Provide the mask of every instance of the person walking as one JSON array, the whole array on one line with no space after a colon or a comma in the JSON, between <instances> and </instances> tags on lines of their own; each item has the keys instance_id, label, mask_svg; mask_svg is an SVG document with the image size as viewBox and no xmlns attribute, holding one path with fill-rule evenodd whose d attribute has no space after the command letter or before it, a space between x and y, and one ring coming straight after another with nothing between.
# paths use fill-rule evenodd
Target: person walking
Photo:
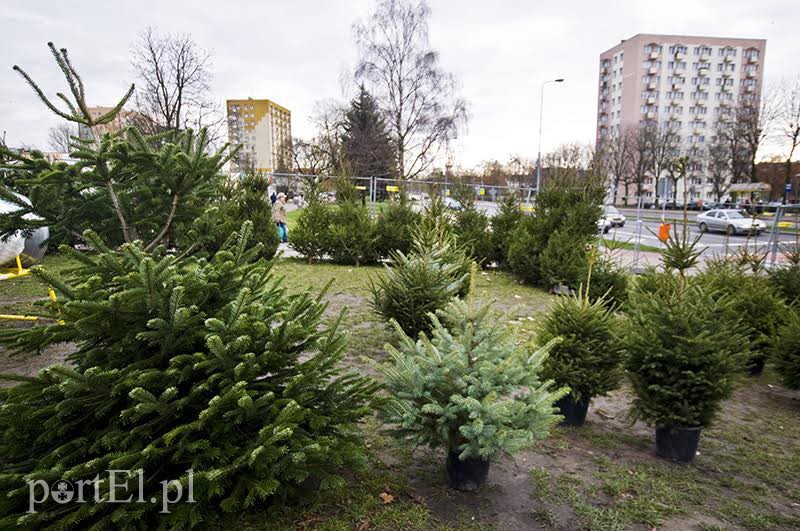
<instances>
[{"instance_id":1,"label":"person walking","mask_svg":"<svg viewBox=\"0 0 800 531\"><path fill-rule=\"evenodd\" d=\"M285 206L286 202L286 194L281 192L277 195L276 200L272 207L272 220L276 224L280 238L284 243L288 242L288 234L286 212Z\"/></svg>"}]
</instances>

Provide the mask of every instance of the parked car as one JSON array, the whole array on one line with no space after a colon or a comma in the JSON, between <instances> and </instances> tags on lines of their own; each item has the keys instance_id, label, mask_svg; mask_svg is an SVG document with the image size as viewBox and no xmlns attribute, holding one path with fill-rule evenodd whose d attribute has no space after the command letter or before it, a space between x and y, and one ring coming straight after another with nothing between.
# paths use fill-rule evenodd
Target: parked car
<instances>
[{"instance_id":1,"label":"parked car","mask_svg":"<svg viewBox=\"0 0 800 531\"><path fill-rule=\"evenodd\" d=\"M702 213L697 215L698 228L701 232L712 231L721 231L730 235L743 234L759 234L767 229L767 224L760 220L745 216L741 211L733 209L717 209Z\"/></svg>"},{"instance_id":2,"label":"parked car","mask_svg":"<svg viewBox=\"0 0 800 531\"><path fill-rule=\"evenodd\" d=\"M683 210L684 206L683 204L677 202L671 201L670 202L666 202L664 205L664 209L667 210Z\"/></svg>"},{"instance_id":3,"label":"parked car","mask_svg":"<svg viewBox=\"0 0 800 531\"><path fill-rule=\"evenodd\" d=\"M610 221L612 227L622 227L625 225L626 219L624 215L615 207L611 205L603 205L603 218L604 218Z\"/></svg>"},{"instance_id":4,"label":"parked car","mask_svg":"<svg viewBox=\"0 0 800 531\"><path fill-rule=\"evenodd\" d=\"M446 208L453 210L461 210L462 206L460 202L450 197L443 197L443 203Z\"/></svg>"},{"instance_id":5,"label":"parked car","mask_svg":"<svg viewBox=\"0 0 800 531\"><path fill-rule=\"evenodd\" d=\"M422 202L428 200L428 196L426 193L422 192L410 192L407 196L409 200Z\"/></svg>"},{"instance_id":6,"label":"parked car","mask_svg":"<svg viewBox=\"0 0 800 531\"><path fill-rule=\"evenodd\" d=\"M612 224L610 220L602 216L597 222L597 227L599 232L603 234L607 234L610 230L612 228Z\"/></svg>"}]
</instances>

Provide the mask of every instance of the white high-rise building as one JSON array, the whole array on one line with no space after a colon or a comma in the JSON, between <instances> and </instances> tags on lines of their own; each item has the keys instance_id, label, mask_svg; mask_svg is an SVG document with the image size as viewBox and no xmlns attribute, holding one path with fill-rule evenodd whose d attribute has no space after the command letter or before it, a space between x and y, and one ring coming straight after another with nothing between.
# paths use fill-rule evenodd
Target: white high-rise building
<instances>
[{"instance_id":1,"label":"white high-rise building","mask_svg":"<svg viewBox=\"0 0 800 531\"><path fill-rule=\"evenodd\" d=\"M638 34L600 54L597 139L600 143L629 129L652 123L674 128L680 137L683 153L702 153L712 137L716 120L733 116L737 105L758 106L762 85L766 40L672 35ZM679 197L687 190L689 200L714 201L709 179L705 175L704 158L697 156L690 159L690 170L684 180L678 184ZM666 184L659 187L655 179L647 178L644 190L645 199L670 194Z\"/></svg>"}]
</instances>

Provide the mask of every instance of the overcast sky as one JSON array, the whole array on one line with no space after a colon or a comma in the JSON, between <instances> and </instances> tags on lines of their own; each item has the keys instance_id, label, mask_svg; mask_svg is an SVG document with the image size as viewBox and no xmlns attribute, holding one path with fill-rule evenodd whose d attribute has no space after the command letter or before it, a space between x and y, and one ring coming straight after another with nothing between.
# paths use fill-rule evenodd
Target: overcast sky
<instances>
[{"instance_id":1,"label":"overcast sky","mask_svg":"<svg viewBox=\"0 0 800 531\"><path fill-rule=\"evenodd\" d=\"M800 72L798 31L800 16L797 0L642 0L524 2L519 0L431 0L430 36L433 47L440 52L442 67L458 76L462 94L469 101L470 120L455 149L458 165L471 166L492 158L506 162L510 153L536 158L540 82L557 77L567 78L565 84L547 86L545 97L543 151L569 141L593 142L595 132L598 54L635 33L661 33L760 38L768 39L764 73L768 82ZM226 98L269 98L292 110L293 136L305 137L314 133L308 119L317 100L343 97L341 79L356 60L352 34L352 21L371 12L374 0L212 1L171 2L138 0L134 2L73 0L69 1L3 0L0 23L0 133L7 131L8 144L45 147L48 128L58 122L10 67L16 63L26 69L49 96L67 88L45 45L50 40L67 49L87 84L87 99L91 105L115 104L134 79L129 62L130 44L148 24L164 32L188 32L214 55L214 97L222 104Z\"/></svg>"}]
</instances>

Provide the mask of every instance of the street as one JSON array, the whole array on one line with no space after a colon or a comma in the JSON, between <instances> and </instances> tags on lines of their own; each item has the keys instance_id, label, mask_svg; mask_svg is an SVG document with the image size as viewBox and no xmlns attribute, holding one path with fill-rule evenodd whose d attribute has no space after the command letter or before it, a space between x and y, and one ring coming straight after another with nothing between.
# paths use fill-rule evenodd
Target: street
<instances>
[{"instance_id":1,"label":"street","mask_svg":"<svg viewBox=\"0 0 800 531\"><path fill-rule=\"evenodd\" d=\"M705 255L723 255L734 252L741 248L746 246L751 250L764 250L771 240L771 218L764 218L770 229L756 237L749 238L745 235L728 236L720 232L708 232L701 235L696 223L695 218L699 212L690 212L688 218L691 237L701 236L700 243ZM661 210L642 210L641 233L640 244L660 248L664 246L657 236L659 230ZM634 244L637 237L637 226L636 217L638 212L634 209L619 209L627 218L625 226L620 228L614 228L606 235L606 239ZM499 209L499 204L486 201L479 201L476 205L490 217L495 215ZM786 232L784 228L779 240L781 246L797 245L798 234ZM676 211L666 211L667 221L677 225L680 231L681 222L674 219L682 219L682 212Z\"/></svg>"}]
</instances>

